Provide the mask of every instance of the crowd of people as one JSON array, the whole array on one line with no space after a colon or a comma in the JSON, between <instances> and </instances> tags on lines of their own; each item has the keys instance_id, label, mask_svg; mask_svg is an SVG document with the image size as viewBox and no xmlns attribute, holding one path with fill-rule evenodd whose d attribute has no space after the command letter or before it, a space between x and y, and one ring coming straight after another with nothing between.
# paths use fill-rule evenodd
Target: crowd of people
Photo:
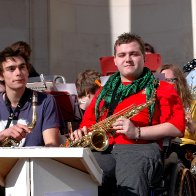
<instances>
[{"instance_id":1,"label":"crowd of people","mask_svg":"<svg viewBox=\"0 0 196 196\"><path fill-rule=\"evenodd\" d=\"M114 62L118 69L118 71L110 76L104 85L101 84L101 73L90 69L78 74L75 82L78 95L79 106L83 112L83 117L79 127L71 133L69 137L73 142L81 139L90 131L92 126L111 117L108 121L110 129L106 130L108 137L109 146L102 151L92 150L94 156L103 171L102 185L98 189L99 196L110 195L138 195L147 196L151 187L155 186L161 182L164 169L162 156L163 150L163 139L167 137L172 138L180 138L180 142L177 148L174 149L186 166L190 168L190 161L186 159L187 152L196 152L195 148L196 144L195 107L195 99L183 72L178 65L170 64L165 64L158 68L157 72L164 74L165 80L157 80L151 70L144 66L145 58L145 53L155 53L154 48L149 44L144 42L141 37L135 34L127 33L123 33L117 39L114 45ZM20 41L8 46L0 52L0 84L2 88L0 95L0 144L4 147L10 144L17 144L17 146L46 146L59 147L59 129L60 125L57 105L53 96L42 92L36 92L26 87L29 75L30 77L39 75L33 68L30 62L31 48L26 42ZM195 66L194 62L191 64L184 66L184 70L189 70L190 73L194 71L193 75L189 76L192 80L191 87L195 88L193 81L195 76ZM34 112L36 112L36 122L33 126L29 126L34 118ZM33 111L32 104L36 104L36 111ZM187 140L192 141L191 146ZM100 124L100 127L105 125Z\"/></svg>"}]
</instances>

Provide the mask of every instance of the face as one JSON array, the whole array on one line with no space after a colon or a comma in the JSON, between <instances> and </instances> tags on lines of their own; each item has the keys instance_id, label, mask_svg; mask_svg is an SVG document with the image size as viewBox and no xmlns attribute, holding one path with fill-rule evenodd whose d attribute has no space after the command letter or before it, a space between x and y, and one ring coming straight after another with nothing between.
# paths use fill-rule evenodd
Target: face
<instances>
[{"instance_id":1,"label":"face","mask_svg":"<svg viewBox=\"0 0 196 196\"><path fill-rule=\"evenodd\" d=\"M173 84L174 84L176 80L176 76L175 78L173 71L170 69L166 69L161 72L161 73L165 74L165 80L170 83Z\"/></svg>"},{"instance_id":2,"label":"face","mask_svg":"<svg viewBox=\"0 0 196 196\"><path fill-rule=\"evenodd\" d=\"M115 65L117 66L120 73L122 82L131 82L138 78L142 73L143 72L144 62L144 57L140 49L140 45L136 42L135 41L130 43L124 44L122 44L116 47L116 54L114 58Z\"/></svg>"},{"instance_id":3,"label":"face","mask_svg":"<svg viewBox=\"0 0 196 196\"><path fill-rule=\"evenodd\" d=\"M92 100L94 96L94 94L87 94L87 95L83 97L78 99L79 100L79 104L81 109L86 110L87 106L88 107Z\"/></svg>"},{"instance_id":4,"label":"face","mask_svg":"<svg viewBox=\"0 0 196 196\"><path fill-rule=\"evenodd\" d=\"M13 89L11 90L15 90L24 89L26 86L26 84L28 80L28 75L29 75L26 64L25 60L21 57L15 57L11 58L7 58L5 62L2 63L3 69L2 77L5 82L6 90Z\"/></svg>"}]
</instances>

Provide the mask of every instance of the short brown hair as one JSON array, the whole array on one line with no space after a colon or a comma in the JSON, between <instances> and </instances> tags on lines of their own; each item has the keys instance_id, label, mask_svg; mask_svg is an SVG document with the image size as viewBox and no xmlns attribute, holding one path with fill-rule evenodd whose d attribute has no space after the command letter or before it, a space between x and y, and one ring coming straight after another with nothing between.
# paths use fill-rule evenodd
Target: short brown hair
<instances>
[{"instance_id":1,"label":"short brown hair","mask_svg":"<svg viewBox=\"0 0 196 196\"><path fill-rule=\"evenodd\" d=\"M78 95L79 99L80 98L84 96L89 93L94 95L99 88L99 86L94 82L97 80L101 83L100 79L101 75L100 73L93 70L86 70L83 72L79 73L76 79L76 82L75 82Z\"/></svg>"},{"instance_id":2,"label":"short brown hair","mask_svg":"<svg viewBox=\"0 0 196 196\"><path fill-rule=\"evenodd\" d=\"M10 47L15 51L20 50L23 54L24 52L24 56L25 54L28 58L29 60L32 51L30 46L27 42L23 41L18 41L12 44L11 45Z\"/></svg>"},{"instance_id":3,"label":"short brown hair","mask_svg":"<svg viewBox=\"0 0 196 196\"><path fill-rule=\"evenodd\" d=\"M143 55L145 54L145 51L144 42L141 37L135 34L128 33L124 33L120 35L116 41L114 45L114 55L116 55L116 47L122 44L125 44L130 43L135 41L136 43L137 41L140 46L140 49Z\"/></svg>"}]
</instances>

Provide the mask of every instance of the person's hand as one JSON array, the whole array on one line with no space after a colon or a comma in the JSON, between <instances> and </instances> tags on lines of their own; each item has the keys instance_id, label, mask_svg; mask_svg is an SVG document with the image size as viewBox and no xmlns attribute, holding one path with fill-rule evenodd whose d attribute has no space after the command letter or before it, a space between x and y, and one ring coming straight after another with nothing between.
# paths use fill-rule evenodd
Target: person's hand
<instances>
[{"instance_id":1,"label":"person's hand","mask_svg":"<svg viewBox=\"0 0 196 196\"><path fill-rule=\"evenodd\" d=\"M116 134L117 133L125 134L128 138L133 139L135 139L137 137L138 131L136 126L135 128L135 125L128 119L124 117L119 117L121 118L118 118L112 126L112 129L116 130Z\"/></svg>"},{"instance_id":2,"label":"person's hand","mask_svg":"<svg viewBox=\"0 0 196 196\"><path fill-rule=\"evenodd\" d=\"M10 137L14 139L19 142L20 141L24 138L25 138L28 133L30 133L30 129L27 129L29 128L25 125L21 124L17 124L15 125L14 125L6 129L1 132L4 137L4 139Z\"/></svg>"},{"instance_id":3,"label":"person's hand","mask_svg":"<svg viewBox=\"0 0 196 196\"><path fill-rule=\"evenodd\" d=\"M86 126L83 127L83 128L75 130L74 132L70 134L70 138L73 142L75 139L75 141L80 139L85 135L88 133L87 130Z\"/></svg>"}]
</instances>

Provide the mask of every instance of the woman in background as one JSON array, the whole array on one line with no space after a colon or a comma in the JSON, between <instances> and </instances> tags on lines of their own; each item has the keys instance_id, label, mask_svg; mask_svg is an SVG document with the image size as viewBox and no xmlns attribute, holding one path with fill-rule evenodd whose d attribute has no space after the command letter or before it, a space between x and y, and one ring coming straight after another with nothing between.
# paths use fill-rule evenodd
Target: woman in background
<instances>
[{"instance_id":1,"label":"woman in background","mask_svg":"<svg viewBox=\"0 0 196 196\"><path fill-rule=\"evenodd\" d=\"M196 152L196 118L195 101L193 98L185 77L179 66L172 64L167 64L160 66L156 72L165 74L165 80L170 83L174 85L182 100L185 112L186 118L186 128L185 133L183 138L180 138L181 142L180 149L176 146L174 145L177 151L179 157L188 168L190 168L191 160L192 162L193 156L191 159L191 155L195 152Z\"/></svg>"}]
</instances>

